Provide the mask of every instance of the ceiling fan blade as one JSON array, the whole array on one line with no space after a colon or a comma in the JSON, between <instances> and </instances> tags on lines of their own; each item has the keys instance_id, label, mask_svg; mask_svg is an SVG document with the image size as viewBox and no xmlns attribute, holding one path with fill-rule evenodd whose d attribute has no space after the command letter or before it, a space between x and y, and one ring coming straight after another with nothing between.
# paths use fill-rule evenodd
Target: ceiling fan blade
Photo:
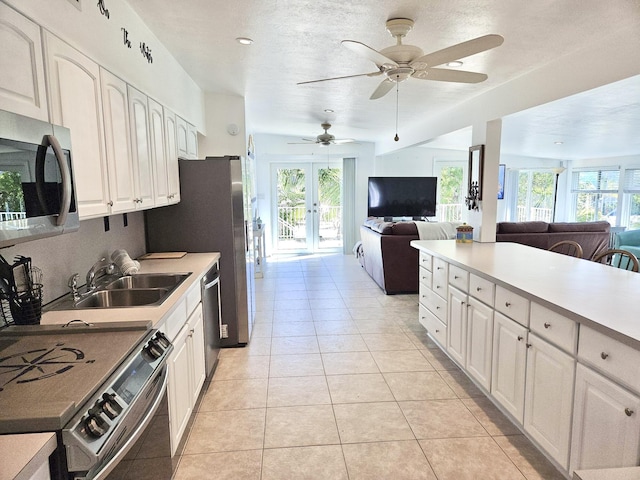
<instances>
[{"instance_id":1,"label":"ceiling fan blade","mask_svg":"<svg viewBox=\"0 0 640 480\"><path fill-rule=\"evenodd\" d=\"M332 141L334 144L339 145L351 143L355 143L355 140L353 139L336 139Z\"/></svg>"},{"instance_id":2,"label":"ceiling fan blade","mask_svg":"<svg viewBox=\"0 0 640 480\"><path fill-rule=\"evenodd\" d=\"M457 44L435 52L430 53L418 58L409 65L418 70L428 67L432 67L440 65L476 54L500 46L504 40L502 36L494 34L490 34Z\"/></svg>"},{"instance_id":3,"label":"ceiling fan blade","mask_svg":"<svg viewBox=\"0 0 640 480\"><path fill-rule=\"evenodd\" d=\"M288 142L288 144L308 145L309 145L317 143L315 140L310 140L306 142Z\"/></svg>"},{"instance_id":4,"label":"ceiling fan blade","mask_svg":"<svg viewBox=\"0 0 640 480\"><path fill-rule=\"evenodd\" d=\"M414 73L413 78L425 80L430 80L450 82L469 83L479 83L486 80L488 78L487 74L466 71L432 68L426 68L428 69L418 71Z\"/></svg>"},{"instance_id":5,"label":"ceiling fan blade","mask_svg":"<svg viewBox=\"0 0 640 480\"><path fill-rule=\"evenodd\" d=\"M333 80L345 79L366 76L371 77L380 75L384 72L381 70L375 72L360 74L329 78L325 79L314 80L312 81L298 82L297 85L309 84Z\"/></svg>"},{"instance_id":6,"label":"ceiling fan blade","mask_svg":"<svg viewBox=\"0 0 640 480\"><path fill-rule=\"evenodd\" d=\"M370 47L360 42L349 40L342 40L342 45L359 55L373 61L378 67L387 66L394 68L398 66L396 62Z\"/></svg>"},{"instance_id":7,"label":"ceiling fan blade","mask_svg":"<svg viewBox=\"0 0 640 480\"><path fill-rule=\"evenodd\" d=\"M387 78L381 82L375 90L370 97L371 100L377 99L382 97L388 93L393 87L395 82L392 81Z\"/></svg>"}]
</instances>

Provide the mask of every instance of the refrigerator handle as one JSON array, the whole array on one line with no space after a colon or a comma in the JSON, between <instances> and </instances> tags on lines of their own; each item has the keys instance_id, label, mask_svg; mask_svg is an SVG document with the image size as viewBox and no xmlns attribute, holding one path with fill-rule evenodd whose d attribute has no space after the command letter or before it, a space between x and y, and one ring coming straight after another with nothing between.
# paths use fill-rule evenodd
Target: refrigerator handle
<instances>
[{"instance_id":1,"label":"refrigerator handle","mask_svg":"<svg viewBox=\"0 0 640 480\"><path fill-rule=\"evenodd\" d=\"M245 252L248 253L250 249L249 244L248 226L248 222L245 218L244 224L245 228Z\"/></svg>"}]
</instances>

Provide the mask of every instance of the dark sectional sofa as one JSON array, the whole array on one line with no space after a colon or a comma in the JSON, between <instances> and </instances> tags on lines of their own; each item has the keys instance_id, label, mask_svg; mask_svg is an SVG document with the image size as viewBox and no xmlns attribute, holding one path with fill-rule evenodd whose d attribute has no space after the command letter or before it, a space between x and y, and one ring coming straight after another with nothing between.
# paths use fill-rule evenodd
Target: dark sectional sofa
<instances>
[{"instance_id":1,"label":"dark sectional sofa","mask_svg":"<svg viewBox=\"0 0 640 480\"><path fill-rule=\"evenodd\" d=\"M547 249L558 241L571 240L580 244L583 250L583 258L590 259L598 252L609 248L610 236L610 225L607 221L587 222L566 222L550 223L539 221L531 221L527 222L501 222L497 224L496 241L501 242L511 242L524 244L543 249Z\"/></svg>"}]
</instances>

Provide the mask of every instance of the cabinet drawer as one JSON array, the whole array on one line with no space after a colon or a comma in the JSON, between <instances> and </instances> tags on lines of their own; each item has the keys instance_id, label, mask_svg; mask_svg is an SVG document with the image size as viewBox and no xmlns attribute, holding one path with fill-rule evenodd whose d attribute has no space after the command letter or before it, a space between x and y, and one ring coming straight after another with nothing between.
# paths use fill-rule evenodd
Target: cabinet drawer
<instances>
[{"instance_id":1,"label":"cabinet drawer","mask_svg":"<svg viewBox=\"0 0 640 480\"><path fill-rule=\"evenodd\" d=\"M528 326L529 314L529 300L500 286L496 286L495 297L495 309L524 326Z\"/></svg>"},{"instance_id":2,"label":"cabinet drawer","mask_svg":"<svg viewBox=\"0 0 640 480\"><path fill-rule=\"evenodd\" d=\"M196 282L189 290L186 295L186 310L187 316L191 315L191 314L195 309L201 301L201 295L200 282Z\"/></svg>"},{"instance_id":3,"label":"cabinet drawer","mask_svg":"<svg viewBox=\"0 0 640 480\"><path fill-rule=\"evenodd\" d=\"M432 287L433 291L446 300L448 292L447 288L448 284L448 263L443 260L438 258L433 258L433 266Z\"/></svg>"},{"instance_id":4,"label":"cabinet drawer","mask_svg":"<svg viewBox=\"0 0 640 480\"><path fill-rule=\"evenodd\" d=\"M187 318L186 301L183 299L178 302L176 307L166 318L160 330L162 330L172 342L185 324Z\"/></svg>"},{"instance_id":5,"label":"cabinet drawer","mask_svg":"<svg viewBox=\"0 0 640 480\"><path fill-rule=\"evenodd\" d=\"M474 274L470 274L469 281L469 294L486 304L493 307L494 303L495 285L491 282Z\"/></svg>"},{"instance_id":6,"label":"cabinet drawer","mask_svg":"<svg viewBox=\"0 0 640 480\"><path fill-rule=\"evenodd\" d=\"M437 343L439 343L444 348L447 336L447 326L440 321L439 319L423 306L421 305L419 309L419 322L425 327L427 331Z\"/></svg>"},{"instance_id":7,"label":"cabinet drawer","mask_svg":"<svg viewBox=\"0 0 640 480\"><path fill-rule=\"evenodd\" d=\"M640 351L592 329L583 325L580 328L580 334L578 350L578 357L599 369L609 376L620 381L637 392L640 392Z\"/></svg>"},{"instance_id":8,"label":"cabinet drawer","mask_svg":"<svg viewBox=\"0 0 640 480\"><path fill-rule=\"evenodd\" d=\"M420 287L419 297L420 304L428 309L444 323L446 324L447 320L446 313L446 307L447 303L445 299L436 294L433 290L427 288L421 284Z\"/></svg>"},{"instance_id":9,"label":"cabinet drawer","mask_svg":"<svg viewBox=\"0 0 640 480\"><path fill-rule=\"evenodd\" d=\"M424 268L420 268L419 271L419 280L421 284L430 289L432 288L432 272Z\"/></svg>"},{"instance_id":10,"label":"cabinet drawer","mask_svg":"<svg viewBox=\"0 0 640 480\"><path fill-rule=\"evenodd\" d=\"M448 280L451 285L466 293L468 292L469 278L469 272L459 267L453 265L449 265Z\"/></svg>"},{"instance_id":11,"label":"cabinet drawer","mask_svg":"<svg viewBox=\"0 0 640 480\"><path fill-rule=\"evenodd\" d=\"M419 265L429 271L432 271L432 261L433 257L429 254L422 251L421 250L419 257Z\"/></svg>"},{"instance_id":12,"label":"cabinet drawer","mask_svg":"<svg viewBox=\"0 0 640 480\"><path fill-rule=\"evenodd\" d=\"M578 323L536 303L531 303L530 329L541 337L544 338L574 356L577 350L578 327Z\"/></svg>"}]
</instances>

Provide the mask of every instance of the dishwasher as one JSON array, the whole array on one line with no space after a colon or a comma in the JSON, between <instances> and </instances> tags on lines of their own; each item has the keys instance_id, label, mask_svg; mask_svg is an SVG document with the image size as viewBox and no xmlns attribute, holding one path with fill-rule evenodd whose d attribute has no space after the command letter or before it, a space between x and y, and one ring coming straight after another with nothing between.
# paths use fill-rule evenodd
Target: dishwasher
<instances>
[{"instance_id":1,"label":"dishwasher","mask_svg":"<svg viewBox=\"0 0 640 480\"><path fill-rule=\"evenodd\" d=\"M203 277L201 283L201 291L203 314L204 335L205 345L205 362L207 379L210 379L217 365L222 335L222 322L220 304L220 288L219 267L217 262Z\"/></svg>"}]
</instances>

